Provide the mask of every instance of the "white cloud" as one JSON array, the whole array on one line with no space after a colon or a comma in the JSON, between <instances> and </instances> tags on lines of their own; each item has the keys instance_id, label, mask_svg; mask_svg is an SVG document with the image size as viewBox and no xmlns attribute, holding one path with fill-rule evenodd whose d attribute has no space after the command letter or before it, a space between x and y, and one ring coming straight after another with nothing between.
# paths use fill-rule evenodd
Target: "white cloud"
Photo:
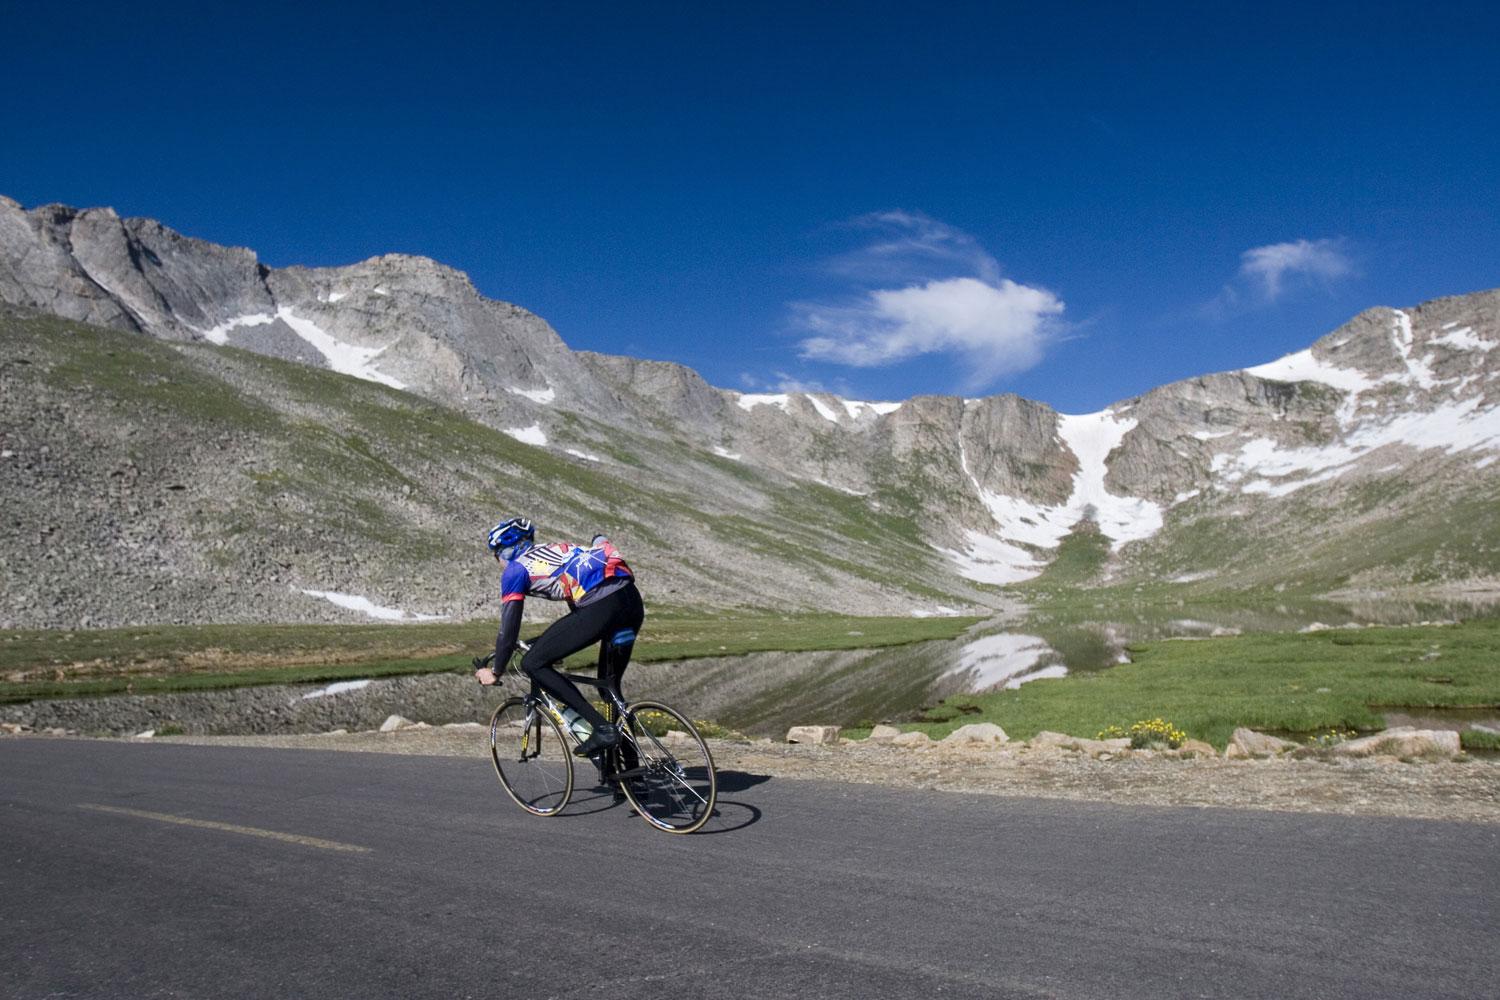
<instances>
[{"instance_id":1,"label":"white cloud","mask_svg":"<svg viewBox=\"0 0 1500 1000\"><path fill-rule=\"evenodd\" d=\"M799 344L802 358L863 367L885 365L927 354L956 353L967 363L969 387L981 387L1001 376L1037 365L1065 307L1053 292L999 277L999 264L972 236L922 214L892 211L861 217L848 225L878 232L879 238L871 244L833 259L827 266L832 273L861 285L875 285L843 301L793 304L795 323L808 334Z\"/></svg>"},{"instance_id":2,"label":"white cloud","mask_svg":"<svg viewBox=\"0 0 1500 1000\"><path fill-rule=\"evenodd\" d=\"M1276 301L1283 293L1287 276L1301 276L1326 282L1353 275L1355 270L1352 262L1343 251L1341 241L1331 239L1299 240L1251 248L1241 255L1240 279L1259 287L1267 301Z\"/></svg>"}]
</instances>

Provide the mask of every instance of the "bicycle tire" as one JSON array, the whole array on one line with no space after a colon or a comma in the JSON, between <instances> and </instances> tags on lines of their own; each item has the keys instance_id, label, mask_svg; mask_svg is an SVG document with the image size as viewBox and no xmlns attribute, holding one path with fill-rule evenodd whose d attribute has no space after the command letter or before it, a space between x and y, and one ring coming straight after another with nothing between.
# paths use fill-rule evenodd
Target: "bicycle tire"
<instances>
[{"instance_id":1,"label":"bicycle tire","mask_svg":"<svg viewBox=\"0 0 1500 1000\"><path fill-rule=\"evenodd\" d=\"M492 761L499 781L511 799L532 815L546 817L558 815L569 802L574 783L573 761L569 745L560 727L540 706L528 706L525 698L511 697L497 707L490 720L490 741Z\"/></svg>"},{"instance_id":2,"label":"bicycle tire","mask_svg":"<svg viewBox=\"0 0 1500 1000\"><path fill-rule=\"evenodd\" d=\"M660 702L642 701L628 706L621 739L632 744L638 758L639 776L620 782L620 786L633 808L655 828L674 834L688 834L700 829L713 815L717 790L717 776L709 748L691 721L681 712ZM675 731L681 735L671 738L665 734Z\"/></svg>"}]
</instances>

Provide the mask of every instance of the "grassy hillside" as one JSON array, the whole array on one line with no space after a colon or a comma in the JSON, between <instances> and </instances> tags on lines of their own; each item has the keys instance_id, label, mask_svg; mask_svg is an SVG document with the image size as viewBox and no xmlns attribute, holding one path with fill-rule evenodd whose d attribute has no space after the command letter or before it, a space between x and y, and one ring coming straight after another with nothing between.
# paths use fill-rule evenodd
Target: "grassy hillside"
<instances>
[{"instance_id":1,"label":"grassy hillside","mask_svg":"<svg viewBox=\"0 0 1500 1000\"><path fill-rule=\"evenodd\" d=\"M604 463L530 445L417 396L358 379L233 349L182 345L10 310L0 312L3 444L19 474L0 481L6 508L4 583L13 600L0 608L0 621L69 625L81 622L336 620L341 615L298 589L356 592L388 606L468 617L495 586L480 540L490 523L507 512L527 512L548 537L575 537L605 530L623 547L651 600L691 606L783 607L901 614L914 602L962 605L979 595L915 538L910 519L821 486L757 471L677 443L571 417L566 422ZM916 571L890 574L892 560Z\"/></svg>"}]
</instances>

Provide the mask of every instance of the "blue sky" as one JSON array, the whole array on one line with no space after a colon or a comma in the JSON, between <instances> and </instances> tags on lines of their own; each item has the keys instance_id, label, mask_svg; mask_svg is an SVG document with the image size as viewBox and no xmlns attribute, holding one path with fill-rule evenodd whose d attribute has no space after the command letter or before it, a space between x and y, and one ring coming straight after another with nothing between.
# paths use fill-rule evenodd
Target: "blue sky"
<instances>
[{"instance_id":1,"label":"blue sky","mask_svg":"<svg viewBox=\"0 0 1500 1000\"><path fill-rule=\"evenodd\" d=\"M333 265L392 251L425 254L469 272L481 291L539 312L575 347L684 362L727 388L824 387L863 399L895 399L928 392L1016 392L1072 412L1090 411L1172 379L1265 361L1303 346L1370 304L1404 305L1500 284L1500 18L1488 4L1155 5L1151 10L898 4L614 5L164 5L9 5L0 44L0 191L29 205L56 201L154 217L191 236L254 248L269 265Z\"/></svg>"}]
</instances>

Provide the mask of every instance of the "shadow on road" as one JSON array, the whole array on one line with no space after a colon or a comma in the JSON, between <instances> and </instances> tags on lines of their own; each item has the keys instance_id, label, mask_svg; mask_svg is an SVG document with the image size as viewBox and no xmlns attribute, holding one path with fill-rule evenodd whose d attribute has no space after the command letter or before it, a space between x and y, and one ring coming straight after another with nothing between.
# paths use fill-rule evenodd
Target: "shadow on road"
<instances>
[{"instance_id":1,"label":"shadow on road","mask_svg":"<svg viewBox=\"0 0 1500 1000\"><path fill-rule=\"evenodd\" d=\"M705 835L729 833L745 829L759 821L763 815L760 809L747 803L720 799L716 804L714 815L704 827L693 835Z\"/></svg>"},{"instance_id":2,"label":"shadow on road","mask_svg":"<svg viewBox=\"0 0 1500 1000\"><path fill-rule=\"evenodd\" d=\"M759 808L746 802L727 800L722 795L744 792L771 780L770 776L739 771L721 771L717 772L720 797L716 805L714 816L699 833L704 834L716 834L733 832L747 828L760 820L763 814ZM635 813L628 803L614 798L612 786L576 787L567 808L559 818L580 818L622 809L624 815L634 817Z\"/></svg>"},{"instance_id":3,"label":"shadow on road","mask_svg":"<svg viewBox=\"0 0 1500 1000\"><path fill-rule=\"evenodd\" d=\"M719 792L735 793L747 790L757 785L765 783L771 780L769 775L754 774L746 772L720 769L717 774Z\"/></svg>"}]
</instances>

